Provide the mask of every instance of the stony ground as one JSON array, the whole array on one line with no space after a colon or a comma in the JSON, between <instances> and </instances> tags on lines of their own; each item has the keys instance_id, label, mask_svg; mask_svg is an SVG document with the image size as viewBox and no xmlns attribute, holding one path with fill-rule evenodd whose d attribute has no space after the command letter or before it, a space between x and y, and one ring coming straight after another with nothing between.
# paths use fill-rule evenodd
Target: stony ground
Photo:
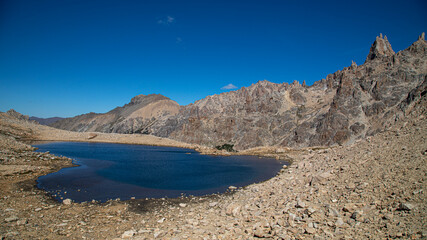
<instances>
[{"instance_id":1,"label":"stony ground","mask_svg":"<svg viewBox=\"0 0 427 240\"><path fill-rule=\"evenodd\" d=\"M20 124L14 125L0 124L0 239L112 239L116 238L143 239L254 239L258 238L277 239L382 239L391 238L414 239L426 239L426 209L427 139L427 126L426 111L413 111L409 118L402 120L389 130L349 146L295 150L279 149L253 150L253 153L265 154L293 160L293 164L285 168L275 177L265 182L251 185L228 194L174 199L111 201L101 204L96 203L68 204L55 202L34 186L36 177L69 165L71 160L53 156L49 154L32 152L32 148L14 140L33 136L35 131Z\"/></svg>"}]
</instances>

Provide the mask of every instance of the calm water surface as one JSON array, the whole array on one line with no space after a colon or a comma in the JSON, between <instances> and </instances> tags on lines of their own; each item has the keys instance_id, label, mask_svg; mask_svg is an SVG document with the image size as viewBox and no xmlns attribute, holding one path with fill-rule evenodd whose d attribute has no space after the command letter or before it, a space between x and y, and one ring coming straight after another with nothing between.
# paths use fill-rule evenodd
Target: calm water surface
<instances>
[{"instance_id":1,"label":"calm water surface","mask_svg":"<svg viewBox=\"0 0 427 240\"><path fill-rule=\"evenodd\" d=\"M56 142L34 145L41 152L49 151L53 154L72 158L74 163L81 166L65 169L38 178L38 187L47 191L58 200L70 198L77 202L89 201L93 200L102 201L119 198L123 200L130 199L131 197L140 198L178 197L182 194L189 195L202 195L223 192L231 185L239 187L266 180L276 175L284 163L273 159L250 156L216 156L202 155L192 149L135 145L100 143Z\"/></svg>"}]
</instances>

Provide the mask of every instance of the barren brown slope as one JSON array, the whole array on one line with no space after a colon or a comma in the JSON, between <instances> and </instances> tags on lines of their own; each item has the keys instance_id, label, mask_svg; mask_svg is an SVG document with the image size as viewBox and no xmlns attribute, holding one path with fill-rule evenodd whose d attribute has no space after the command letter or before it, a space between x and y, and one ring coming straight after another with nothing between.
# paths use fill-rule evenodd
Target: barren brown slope
<instances>
[{"instance_id":1,"label":"barren brown slope","mask_svg":"<svg viewBox=\"0 0 427 240\"><path fill-rule=\"evenodd\" d=\"M164 96L156 94L152 94L150 95L139 95L135 97L127 104L121 107L118 107L106 113L102 114L90 113L81 115L71 118L64 119L51 124L51 126L61 129L80 132L89 132L134 133L146 133L148 127L166 117L175 115L179 110L180 106L175 102Z\"/></svg>"},{"instance_id":2,"label":"barren brown slope","mask_svg":"<svg viewBox=\"0 0 427 240\"><path fill-rule=\"evenodd\" d=\"M148 130L157 136L168 137L181 141L212 146L221 145L225 143L232 144L239 150L260 146L281 146L290 147L327 146L338 144L350 144L357 140L373 135L384 130L404 115L410 105L425 93L427 77L427 45L423 34L408 49L395 53L386 37L378 36L371 48L365 63L359 66L353 63L348 67L329 75L311 86L302 85L296 82L292 84L277 84L266 81L261 81L249 87L218 95L210 96L182 108L178 114L169 118L166 122L155 124Z\"/></svg>"}]
</instances>

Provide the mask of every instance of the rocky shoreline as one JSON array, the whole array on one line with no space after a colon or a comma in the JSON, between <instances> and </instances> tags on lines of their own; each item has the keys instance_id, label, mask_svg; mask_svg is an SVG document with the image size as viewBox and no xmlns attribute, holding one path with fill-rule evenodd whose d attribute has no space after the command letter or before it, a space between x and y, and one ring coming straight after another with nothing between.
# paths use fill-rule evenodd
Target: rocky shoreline
<instances>
[{"instance_id":1,"label":"rocky shoreline","mask_svg":"<svg viewBox=\"0 0 427 240\"><path fill-rule=\"evenodd\" d=\"M44 153L37 153L29 146L14 139L40 139L40 128L23 120L16 121L1 119L0 151L0 239L168 239L368 239L396 238L411 239L423 239L427 238L425 213L427 209L425 192L427 167L427 124L425 102L421 102L422 108L417 109L386 131L350 145L327 148L311 148L296 150L277 148L258 148L246 152L275 156L282 159L292 159L293 164L285 168L275 177L267 181L235 190L230 193L203 197L191 197L172 199L113 201L102 203L59 203L53 200L42 191L34 188L34 180L39 176L71 165L71 160ZM64 135L53 135L49 138L60 138ZM94 141L97 137L85 141Z\"/></svg>"}]
</instances>

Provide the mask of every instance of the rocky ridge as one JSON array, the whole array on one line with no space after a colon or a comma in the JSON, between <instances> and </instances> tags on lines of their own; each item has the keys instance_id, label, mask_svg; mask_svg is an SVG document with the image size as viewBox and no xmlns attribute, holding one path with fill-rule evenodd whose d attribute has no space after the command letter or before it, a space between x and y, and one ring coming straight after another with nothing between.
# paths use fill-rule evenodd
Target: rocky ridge
<instances>
[{"instance_id":1,"label":"rocky ridge","mask_svg":"<svg viewBox=\"0 0 427 240\"><path fill-rule=\"evenodd\" d=\"M64 119L65 118L57 117L45 118L41 118L33 116L28 118L30 119L29 120L35 121L36 122L42 125L50 125L60 120Z\"/></svg>"},{"instance_id":2,"label":"rocky ridge","mask_svg":"<svg viewBox=\"0 0 427 240\"><path fill-rule=\"evenodd\" d=\"M354 62L348 67L329 75L311 86L302 85L297 82L277 84L266 81L261 81L246 88L244 87L236 91L210 96L182 108L180 112L159 124L155 124L149 128L149 132L158 136L171 138L185 142L214 146L226 143L235 145L236 149L246 149L259 146L281 146L290 147L329 146L337 144L349 144L382 131L387 128L404 115L411 104L425 94L427 77L427 45L423 34L408 49L395 53L386 36L379 36L372 45L364 65L357 66Z\"/></svg>"},{"instance_id":3,"label":"rocky ridge","mask_svg":"<svg viewBox=\"0 0 427 240\"><path fill-rule=\"evenodd\" d=\"M277 84L265 80L239 90L206 97L189 105L180 107L174 102L159 95L138 96L127 105L104 114L91 113L56 122L52 126L63 129L82 132L86 131L128 133L146 133L161 137L169 138L188 143L204 145L210 147L231 143L238 150L262 146L302 147L315 146L328 146L350 144L359 139L374 135L386 129L405 114L411 106L426 91L427 71L427 46L424 33L410 47L397 53L394 52L386 36L379 35L372 45L364 65L357 66L353 61L350 66L331 74L310 86L296 82ZM145 113L159 111L155 115Z\"/></svg>"},{"instance_id":4,"label":"rocky ridge","mask_svg":"<svg viewBox=\"0 0 427 240\"><path fill-rule=\"evenodd\" d=\"M148 95L139 95L131 99L131 102L121 107L118 107L104 114L90 113L77 116L72 118L68 118L54 122L50 126L66 130L81 132L95 132L118 133L147 133L147 128L156 123L161 124L162 119L175 114L179 111L180 106L175 102L164 96L157 94L152 94Z\"/></svg>"}]
</instances>

